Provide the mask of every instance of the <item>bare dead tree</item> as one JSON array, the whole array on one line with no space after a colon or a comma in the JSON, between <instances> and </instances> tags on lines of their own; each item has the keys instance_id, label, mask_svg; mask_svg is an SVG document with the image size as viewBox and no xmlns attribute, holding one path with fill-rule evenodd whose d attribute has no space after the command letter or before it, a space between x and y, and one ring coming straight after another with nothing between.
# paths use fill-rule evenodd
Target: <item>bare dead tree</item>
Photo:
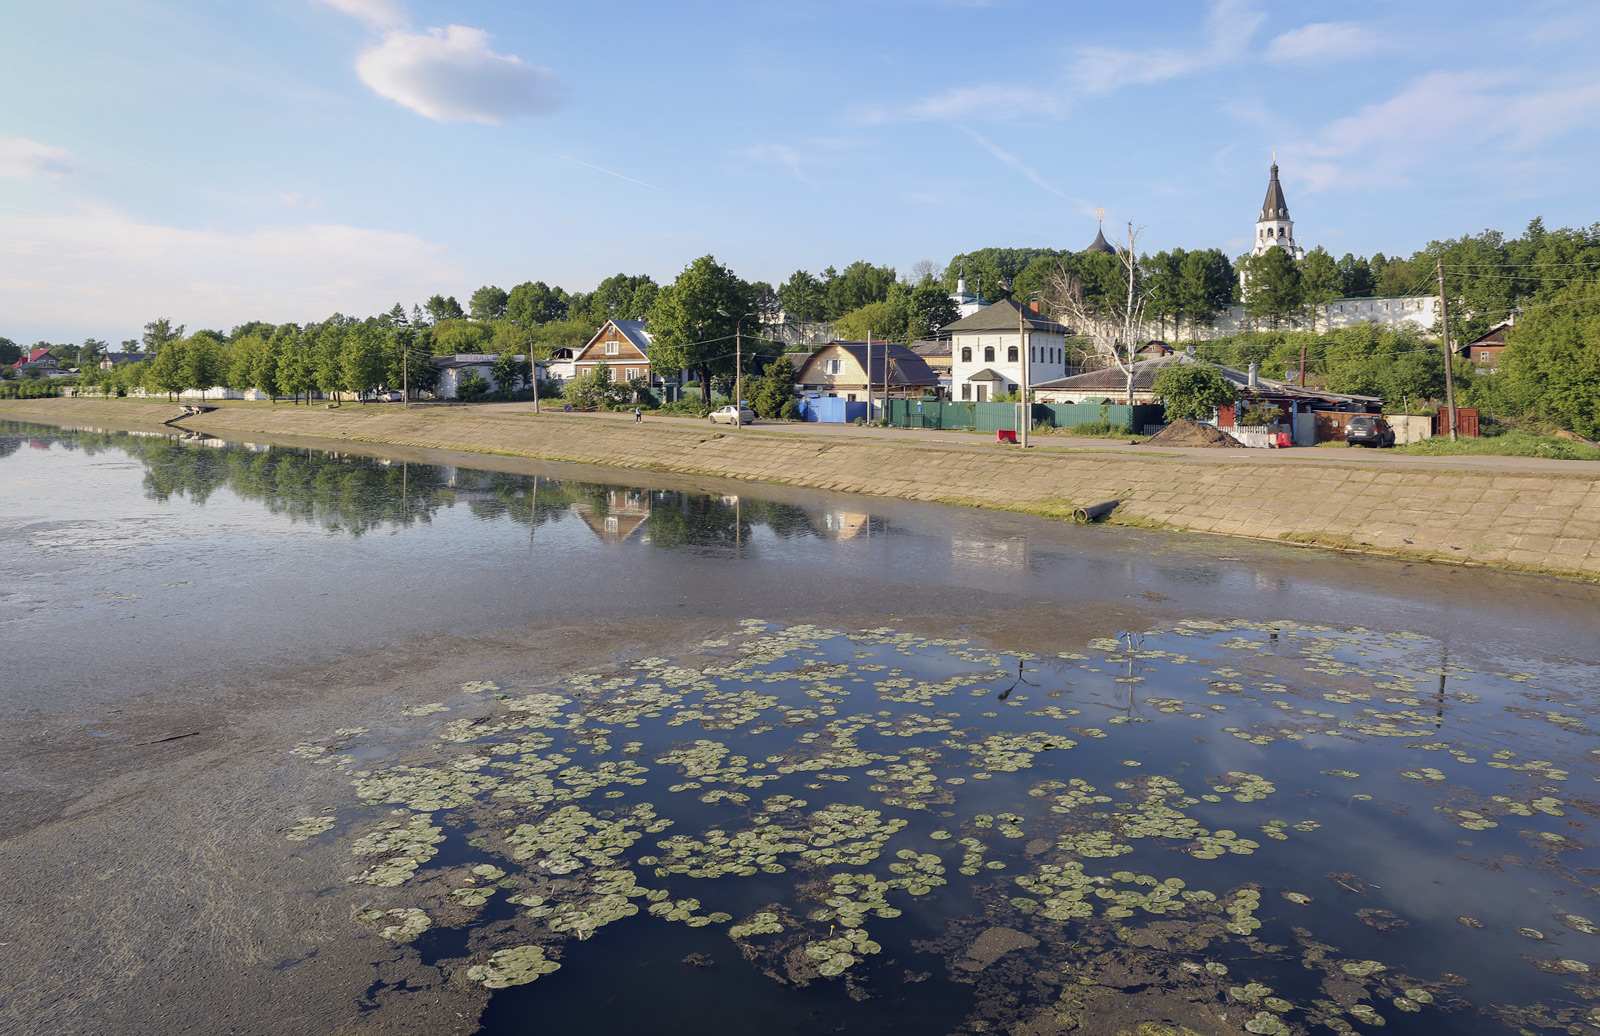
<instances>
[{"instance_id":1,"label":"bare dead tree","mask_svg":"<svg viewBox=\"0 0 1600 1036\"><path fill-rule=\"evenodd\" d=\"M944 272L942 267L928 259L922 259L913 264L909 272L909 283L915 287L925 283L937 283L942 277Z\"/></svg>"},{"instance_id":2,"label":"bare dead tree","mask_svg":"<svg viewBox=\"0 0 1600 1036\"><path fill-rule=\"evenodd\" d=\"M1092 339L1094 357L1104 366L1114 366L1125 376L1127 401L1131 406L1133 399L1133 366L1137 340L1145 331L1144 311L1150 292L1141 290L1138 263L1137 240L1144 228L1135 229L1130 221L1127 227L1127 244L1116 248L1117 259L1126 272L1126 298L1120 306L1105 300L1098 307L1087 296L1083 282L1064 262L1057 265L1047 280L1044 296L1054 312L1062 316L1080 333Z\"/></svg>"}]
</instances>

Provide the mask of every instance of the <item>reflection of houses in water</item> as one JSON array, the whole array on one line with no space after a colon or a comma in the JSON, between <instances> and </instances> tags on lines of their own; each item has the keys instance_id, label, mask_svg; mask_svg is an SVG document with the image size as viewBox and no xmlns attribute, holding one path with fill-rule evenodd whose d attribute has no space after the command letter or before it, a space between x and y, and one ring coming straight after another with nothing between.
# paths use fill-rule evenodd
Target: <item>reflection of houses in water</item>
<instances>
[{"instance_id":1,"label":"reflection of houses in water","mask_svg":"<svg viewBox=\"0 0 1600 1036\"><path fill-rule=\"evenodd\" d=\"M455 502L500 501L502 497L494 491L494 473L473 469L463 469L453 466L438 466L436 469L441 479L439 487L451 492Z\"/></svg>"},{"instance_id":2,"label":"reflection of houses in water","mask_svg":"<svg viewBox=\"0 0 1600 1036\"><path fill-rule=\"evenodd\" d=\"M951 539L951 558L955 565L989 570L1026 571L1030 566L1031 554L1027 539L1020 537L1000 540Z\"/></svg>"},{"instance_id":3,"label":"reflection of houses in water","mask_svg":"<svg viewBox=\"0 0 1600 1036\"><path fill-rule=\"evenodd\" d=\"M845 540L859 537L868 538L886 533L886 526L883 518L865 513L840 510L804 509L804 513L819 538Z\"/></svg>"},{"instance_id":4,"label":"reflection of houses in water","mask_svg":"<svg viewBox=\"0 0 1600 1036\"><path fill-rule=\"evenodd\" d=\"M595 534L601 541L609 545L618 545L632 536L650 517L653 501L651 492L646 490L617 488L607 490L593 498L572 503L571 509Z\"/></svg>"}]
</instances>

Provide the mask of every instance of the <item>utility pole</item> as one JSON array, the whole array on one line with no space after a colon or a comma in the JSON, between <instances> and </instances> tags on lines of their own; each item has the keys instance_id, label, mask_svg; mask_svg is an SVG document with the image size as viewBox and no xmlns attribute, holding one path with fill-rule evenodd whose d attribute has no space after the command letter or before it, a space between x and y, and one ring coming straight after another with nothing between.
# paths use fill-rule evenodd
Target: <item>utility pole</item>
<instances>
[{"instance_id":1,"label":"utility pole","mask_svg":"<svg viewBox=\"0 0 1600 1036\"><path fill-rule=\"evenodd\" d=\"M1450 341L1448 307L1442 262L1441 258L1436 261L1443 336L1446 386L1449 429L1449 435L1452 442L1457 441L1457 415L1453 387L1453 356Z\"/></svg>"},{"instance_id":2,"label":"utility pole","mask_svg":"<svg viewBox=\"0 0 1600 1036\"><path fill-rule=\"evenodd\" d=\"M1020 377L1020 388L1018 408L1018 419L1020 435L1020 445L1024 448L1028 448L1029 417L1027 400L1028 394L1028 355L1025 328L1025 304L1019 301L1018 310Z\"/></svg>"},{"instance_id":3,"label":"utility pole","mask_svg":"<svg viewBox=\"0 0 1600 1036\"><path fill-rule=\"evenodd\" d=\"M873 392L874 386L871 374L872 348L872 333L869 328L866 343L866 376L868 413L867 417L870 424L873 413Z\"/></svg>"},{"instance_id":4,"label":"utility pole","mask_svg":"<svg viewBox=\"0 0 1600 1036\"><path fill-rule=\"evenodd\" d=\"M1305 370L1307 359L1307 347L1303 342L1301 348L1299 375L1299 387L1303 389L1305 386Z\"/></svg>"}]
</instances>

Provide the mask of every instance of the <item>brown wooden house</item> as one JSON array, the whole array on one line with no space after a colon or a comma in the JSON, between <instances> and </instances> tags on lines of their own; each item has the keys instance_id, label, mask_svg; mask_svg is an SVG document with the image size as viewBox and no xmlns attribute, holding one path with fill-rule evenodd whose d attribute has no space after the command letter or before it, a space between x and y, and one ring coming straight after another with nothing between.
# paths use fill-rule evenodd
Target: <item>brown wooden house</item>
<instances>
[{"instance_id":1,"label":"brown wooden house","mask_svg":"<svg viewBox=\"0 0 1600 1036\"><path fill-rule=\"evenodd\" d=\"M648 383L651 376L649 353L651 339L643 321L621 320L612 319L606 321L586 345L576 353L572 361L576 377L586 375L599 365L610 366L612 382L622 384L642 380Z\"/></svg>"},{"instance_id":2,"label":"brown wooden house","mask_svg":"<svg viewBox=\"0 0 1600 1036\"><path fill-rule=\"evenodd\" d=\"M1506 333L1512 325L1508 323L1501 323L1467 344L1459 348L1459 353L1472 364L1476 372L1486 374L1498 371L1500 356L1506 346Z\"/></svg>"}]
</instances>

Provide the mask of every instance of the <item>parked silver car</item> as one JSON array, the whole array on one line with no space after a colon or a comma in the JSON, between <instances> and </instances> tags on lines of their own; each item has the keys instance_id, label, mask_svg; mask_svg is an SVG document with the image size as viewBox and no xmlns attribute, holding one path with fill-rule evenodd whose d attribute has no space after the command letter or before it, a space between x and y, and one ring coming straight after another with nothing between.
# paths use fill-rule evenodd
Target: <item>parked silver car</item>
<instances>
[{"instance_id":1,"label":"parked silver car","mask_svg":"<svg viewBox=\"0 0 1600 1036\"><path fill-rule=\"evenodd\" d=\"M749 424L755 422L756 416L752 410L746 406L735 407L731 404L720 408L710 414L709 419L712 423L739 424Z\"/></svg>"}]
</instances>

